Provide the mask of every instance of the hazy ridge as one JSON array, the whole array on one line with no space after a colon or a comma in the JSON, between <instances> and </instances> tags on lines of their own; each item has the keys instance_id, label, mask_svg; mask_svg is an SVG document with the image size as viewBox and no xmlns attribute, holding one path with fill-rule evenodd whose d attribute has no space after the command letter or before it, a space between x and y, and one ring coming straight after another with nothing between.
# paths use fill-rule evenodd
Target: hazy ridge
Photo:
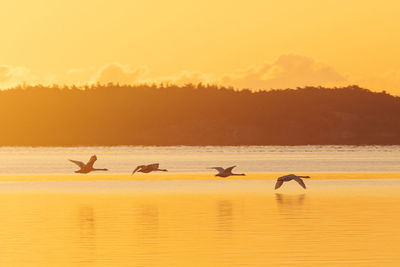
<instances>
[{"instance_id":1,"label":"hazy ridge","mask_svg":"<svg viewBox=\"0 0 400 267\"><path fill-rule=\"evenodd\" d=\"M0 132L0 146L24 146L135 145L306 145L347 144L351 145L376 144L384 145L400 143L400 98L390 95L385 92L377 93L355 86L340 88L309 87L294 89L261 91L241 90L210 85L194 85L190 84L181 87L173 85L158 86L154 85L123 86L111 84L104 85L99 84L83 88L71 87L61 87L29 86L0 91L0 124L3 128Z\"/></svg>"}]
</instances>

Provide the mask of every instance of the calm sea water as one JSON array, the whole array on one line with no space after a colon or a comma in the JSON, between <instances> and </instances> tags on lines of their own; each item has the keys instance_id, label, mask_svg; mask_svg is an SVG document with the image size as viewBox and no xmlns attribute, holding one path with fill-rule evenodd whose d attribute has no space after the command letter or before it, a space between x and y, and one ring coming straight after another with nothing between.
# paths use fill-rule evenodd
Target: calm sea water
<instances>
[{"instance_id":1,"label":"calm sea water","mask_svg":"<svg viewBox=\"0 0 400 267\"><path fill-rule=\"evenodd\" d=\"M279 192L273 191L273 181L218 180L200 181L160 181L10 182L0 183L0 266L190 266L398 266L400 259L400 228L398 224L400 217L400 180L370 180L366 181L324 180L308 181L309 188L305 191L294 183L287 183Z\"/></svg>"},{"instance_id":2,"label":"calm sea water","mask_svg":"<svg viewBox=\"0 0 400 267\"><path fill-rule=\"evenodd\" d=\"M186 146L166 147L143 147L123 146L119 147L74 147L70 148L52 147L48 148L42 147L35 148L23 147L6 147L0 148L0 174L71 174L77 167L66 159L73 159L86 162L95 153L98 157L95 167L103 168L109 168L109 173L129 173L138 165L158 162L172 173L186 173L209 172L208 167L237 165L237 171L250 172L400 172L400 146L257 146L235 147L190 147Z\"/></svg>"},{"instance_id":3,"label":"calm sea water","mask_svg":"<svg viewBox=\"0 0 400 267\"><path fill-rule=\"evenodd\" d=\"M400 147L299 146L295 147L114 147L44 148L0 148L0 197L0 266L215 266L398 266L400 261L400 226L400 179L384 179L388 173L400 172ZM252 180L250 175L241 180L218 179L211 175L204 180L188 179L174 180L174 176L188 176L192 173L208 172L207 167L217 165L226 166L237 165L238 172L348 172L364 178L363 172L371 172L366 180L324 180L308 179L306 191L294 182L286 183L278 190L273 190L274 180ZM85 161L94 153L98 156L97 166L109 168L111 174L130 173L137 164L158 162L170 170L169 180L140 180L147 175L135 176L135 180L127 180L130 176L120 176L126 180L113 180L119 175L111 175L108 181L96 180L96 176L74 174L68 177L76 168L67 158ZM28 173L26 181L11 178ZM40 180L41 174L54 174Z\"/></svg>"}]
</instances>

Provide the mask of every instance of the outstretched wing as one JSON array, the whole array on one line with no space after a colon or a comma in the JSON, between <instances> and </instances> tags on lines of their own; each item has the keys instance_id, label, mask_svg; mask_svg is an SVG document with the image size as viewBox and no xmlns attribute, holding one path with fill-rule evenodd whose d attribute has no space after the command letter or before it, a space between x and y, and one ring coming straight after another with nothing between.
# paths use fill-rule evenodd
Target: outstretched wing
<instances>
[{"instance_id":1,"label":"outstretched wing","mask_svg":"<svg viewBox=\"0 0 400 267\"><path fill-rule=\"evenodd\" d=\"M280 180L278 179L275 185L275 190L281 187L284 181L282 180Z\"/></svg>"},{"instance_id":2,"label":"outstretched wing","mask_svg":"<svg viewBox=\"0 0 400 267\"><path fill-rule=\"evenodd\" d=\"M97 156L95 155L93 155L87 163L88 164L86 164L88 168L92 168L94 164L97 159Z\"/></svg>"},{"instance_id":3,"label":"outstretched wing","mask_svg":"<svg viewBox=\"0 0 400 267\"><path fill-rule=\"evenodd\" d=\"M225 168L225 172L230 173L233 171L231 170L237 166L235 165L236 166L232 166L226 169Z\"/></svg>"},{"instance_id":4,"label":"outstretched wing","mask_svg":"<svg viewBox=\"0 0 400 267\"><path fill-rule=\"evenodd\" d=\"M159 163L153 163L155 164L151 164L147 165L147 167L153 169L151 170L155 170L159 168Z\"/></svg>"},{"instance_id":5,"label":"outstretched wing","mask_svg":"<svg viewBox=\"0 0 400 267\"><path fill-rule=\"evenodd\" d=\"M297 177L292 178L297 182L305 189L306 189L306 186L302 179L296 176Z\"/></svg>"},{"instance_id":6,"label":"outstretched wing","mask_svg":"<svg viewBox=\"0 0 400 267\"><path fill-rule=\"evenodd\" d=\"M224 168L220 167L212 167L209 169L214 169L218 171L220 173L222 173L226 170Z\"/></svg>"},{"instance_id":7,"label":"outstretched wing","mask_svg":"<svg viewBox=\"0 0 400 267\"><path fill-rule=\"evenodd\" d=\"M139 165L139 167L138 165L132 173L132 175L137 171L144 167L144 165Z\"/></svg>"},{"instance_id":8,"label":"outstretched wing","mask_svg":"<svg viewBox=\"0 0 400 267\"><path fill-rule=\"evenodd\" d=\"M68 160L74 163L80 167L81 169L85 167L85 164L83 162L79 161L71 160L70 159Z\"/></svg>"}]
</instances>

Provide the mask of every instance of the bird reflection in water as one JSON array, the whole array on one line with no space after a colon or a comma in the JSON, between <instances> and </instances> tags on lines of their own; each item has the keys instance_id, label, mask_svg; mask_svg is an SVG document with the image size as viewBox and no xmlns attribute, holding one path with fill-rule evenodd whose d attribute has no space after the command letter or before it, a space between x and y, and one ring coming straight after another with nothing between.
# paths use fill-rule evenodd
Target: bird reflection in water
<instances>
[{"instance_id":1,"label":"bird reflection in water","mask_svg":"<svg viewBox=\"0 0 400 267\"><path fill-rule=\"evenodd\" d=\"M96 256L95 248L97 243L95 242L96 236L96 224L95 215L93 207L85 205L79 207L78 215L79 223L79 248L78 252L75 256L78 261L82 263L89 264L93 264L95 260Z\"/></svg>"},{"instance_id":2,"label":"bird reflection in water","mask_svg":"<svg viewBox=\"0 0 400 267\"><path fill-rule=\"evenodd\" d=\"M230 231L232 230L232 226L233 208L232 201L228 200L221 200L217 202L217 219L219 227L219 230L224 231Z\"/></svg>"},{"instance_id":3,"label":"bird reflection in water","mask_svg":"<svg viewBox=\"0 0 400 267\"><path fill-rule=\"evenodd\" d=\"M277 193L275 193L275 197L278 208L284 210L299 210L299 208L303 207L304 204L306 200L306 195L304 194L292 195Z\"/></svg>"},{"instance_id":4,"label":"bird reflection in water","mask_svg":"<svg viewBox=\"0 0 400 267\"><path fill-rule=\"evenodd\" d=\"M138 208L136 215L138 220L138 222L141 226L142 230L148 234L155 234L155 231L157 231L159 227L159 211L157 206L153 205L143 205Z\"/></svg>"},{"instance_id":5,"label":"bird reflection in water","mask_svg":"<svg viewBox=\"0 0 400 267\"><path fill-rule=\"evenodd\" d=\"M81 238L84 239L93 239L93 238L95 234L95 220L93 208L88 206L81 206L79 209L79 227L81 231Z\"/></svg>"}]
</instances>

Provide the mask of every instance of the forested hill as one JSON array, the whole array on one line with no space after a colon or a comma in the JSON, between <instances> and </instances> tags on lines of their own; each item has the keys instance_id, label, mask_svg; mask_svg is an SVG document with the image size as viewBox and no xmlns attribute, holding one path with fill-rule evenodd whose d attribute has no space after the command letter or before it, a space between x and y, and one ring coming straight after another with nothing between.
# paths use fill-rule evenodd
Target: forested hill
<instances>
[{"instance_id":1,"label":"forested hill","mask_svg":"<svg viewBox=\"0 0 400 267\"><path fill-rule=\"evenodd\" d=\"M189 85L181 87L175 86L120 86L111 84L106 86L97 85L80 89L37 86L0 91L0 146L56 146L97 145L279 145L334 144L400 144L400 98L384 93L377 93L354 86L330 89L318 87L252 92L248 90L237 91L227 88L220 88L215 86Z\"/></svg>"}]
</instances>

